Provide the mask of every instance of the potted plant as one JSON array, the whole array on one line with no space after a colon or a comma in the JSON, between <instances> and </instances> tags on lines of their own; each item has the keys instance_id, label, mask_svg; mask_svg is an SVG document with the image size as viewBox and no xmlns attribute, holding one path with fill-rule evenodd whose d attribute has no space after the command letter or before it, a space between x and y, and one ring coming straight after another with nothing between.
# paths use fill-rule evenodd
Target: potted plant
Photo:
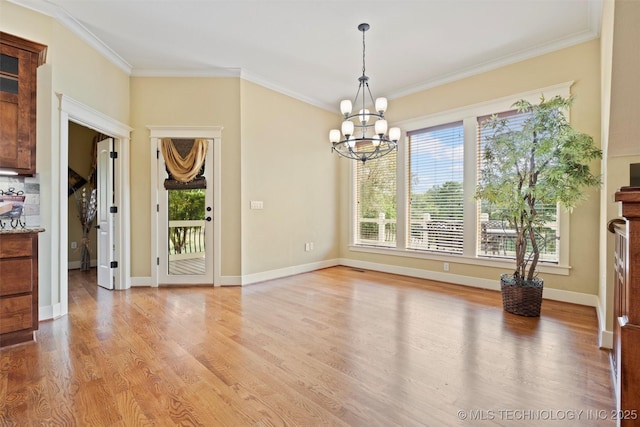
<instances>
[{"instance_id":1,"label":"potted plant","mask_svg":"<svg viewBox=\"0 0 640 427\"><path fill-rule=\"evenodd\" d=\"M543 280L536 275L541 250L547 243L542 231L550 217L542 207L560 205L569 211L586 196L585 188L600 186L600 177L592 174L588 163L602 157L602 151L593 143L593 138L572 128L564 113L572 105L572 99L556 96L548 101L543 96L537 105L520 99L513 105L519 113L524 113L525 120L517 124L494 115L483 123L486 134L482 142L482 165L475 197L490 204L493 214L503 220L515 234L515 272L501 275L501 287L504 309L509 312L525 316L539 316L542 298Z\"/></svg>"}]
</instances>

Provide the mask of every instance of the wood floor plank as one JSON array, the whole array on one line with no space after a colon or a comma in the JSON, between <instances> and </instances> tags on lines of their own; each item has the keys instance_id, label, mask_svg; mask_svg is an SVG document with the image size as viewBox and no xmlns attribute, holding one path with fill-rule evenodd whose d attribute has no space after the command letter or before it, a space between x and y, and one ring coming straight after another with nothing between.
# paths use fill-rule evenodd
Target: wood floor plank
<instances>
[{"instance_id":1,"label":"wood floor plank","mask_svg":"<svg viewBox=\"0 0 640 427\"><path fill-rule=\"evenodd\" d=\"M597 320L594 308L544 300L541 318L523 318L503 312L498 292L394 275L336 267L244 287L224 288L188 287L134 288L127 291L109 291L96 286L95 272L70 271L68 316L41 323L36 342L0 349L0 425L105 426L381 426L612 426L613 395L608 352L597 347ZM543 416L575 415L582 411L581 418L552 422Z\"/></svg>"}]
</instances>

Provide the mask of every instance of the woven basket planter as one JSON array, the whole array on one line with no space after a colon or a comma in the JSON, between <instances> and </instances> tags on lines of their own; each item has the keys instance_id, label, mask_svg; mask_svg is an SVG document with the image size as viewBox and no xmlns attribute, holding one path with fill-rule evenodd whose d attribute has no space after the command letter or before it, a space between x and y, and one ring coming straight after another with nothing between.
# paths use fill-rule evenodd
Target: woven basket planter
<instances>
[{"instance_id":1,"label":"woven basket planter","mask_svg":"<svg viewBox=\"0 0 640 427\"><path fill-rule=\"evenodd\" d=\"M543 290L543 279L536 278L533 282L528 282L523 286L516 285L511 274L503 274L501 277L501 289L503 305L504 310L517 315L529 317L536 317L540 316Z\"/></svg>"}]
</instances>

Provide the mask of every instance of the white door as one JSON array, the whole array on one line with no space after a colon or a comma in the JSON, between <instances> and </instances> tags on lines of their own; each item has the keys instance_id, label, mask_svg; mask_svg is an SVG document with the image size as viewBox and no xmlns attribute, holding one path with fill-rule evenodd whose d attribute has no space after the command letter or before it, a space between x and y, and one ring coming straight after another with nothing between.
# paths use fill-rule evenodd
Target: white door
<instances>
[{"instance_id":1,"label":"white door","mask_svg":"<svg viewBox=\"0 0 640 427\"><path fill-rule=\"evenodd\" d=\"M213 255L213 224L215 220L213 201L213 140L209 140L203 175L207 184L205 189L165 189L164 180L168 177L162 153L158 145L158 248L158 284L199 284L214 285Z\"/></svg>"},{"instance_id":2,"label":"white door","mask_svg":"<svg viewBox=\"0 0 640 427\"><path fill-rule=\"evenodd\" d=\"M114 204L113 181L113 160L110 155L113 145L113 139L109 138L99 142L97 152L97 209L96 220L97 234L98 270L97 274L99 286L109 289L114 289L114 272L111 263L114 259L113 225L114 213L111 213L111 208Z\"/></svg>"}]
</instances>

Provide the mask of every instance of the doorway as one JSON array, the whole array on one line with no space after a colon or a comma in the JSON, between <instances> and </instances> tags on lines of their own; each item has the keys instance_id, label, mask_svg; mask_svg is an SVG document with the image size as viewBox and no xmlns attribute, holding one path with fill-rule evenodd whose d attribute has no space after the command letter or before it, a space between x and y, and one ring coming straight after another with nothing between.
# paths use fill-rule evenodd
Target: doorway
<instances>
[{"instance_id":1,"label":"doorway","mask_svg":"<svg viewBox=\"0 0 640 427\"><path fill-rule=\"evenodd\" d=\"M151 143L151 182L156 184L156 190L151 194L152 211L157 213L151 217L151 285L156 286L168 284L188 284L221 285L220 270L221 258L220 245L221 227L220 214L222 210L221 185L222 126L198 126L194 127L174 126L149 126ZM206 189L200 189L205 192L180 193L181 189L172 196L164 186L164 180L168 177L160 147L162 138L179 139L204 139L208 141L205 164ZM170 219L170 202L180 203L189 198L196 199L193 215L183 221L195 221L181 224L172 221L182 221L183 219ZM204 256L196 270L178 270L179 263L172 263L183 258L192 259L201 256L200 252L204 252ZM173 243L169 231L179 227L191 227L190 231L179 230L183 234L174 238ZM176 251L176 246L186 245L194 242L194 247Z\"/></svg>"},{"instance_id":2,"label":"doorway","mask_svg":"<svg viewBox=\"0 0 640 427\"><path fill-rule=\"evenodd\" d=\"M68 157L69 179L68 239L69 243L68 268L86 270L97 268L97 285L109 289L115 289L115 279L113 266L115 241L113 231L114 214L110 211L114 204L113 171L115 159L111 155L114 149L114 140L92 129L70 121L68 125Z\"/></svg>"},{"instance_id":3,"label":"doorway","mask_svg":"<svg viewBox=\"0 0 640 427\"><path fill-rule=\"evenodd\" d=\"M59 222L56 217L50 224L52 236L58 236L52 239L51 257L52 303L50 319L68 314L68 250L69 246L68 233L68 221L73 212L69 210L67 189L68 185L69 134L69 123L75 123L101 133L113 136L113 150L118 153L113 172L114 193L117 210L114 220L113 234L115 244L113 250L117 265L114 271L114 289L127 289L131 286L130 267L129 185L129 145L131 128L63 94L58 94L60 105L60 142L59 149L52 152L53 176L56 181L54 187L61 190L53 201L51 210L57 215L59 211Z\"/></svg>"},{"instance_id":4,"label":"doorway","mask_svg":"<svg viewBox=\"0 0 640 427\"><path fill-rule=\"evenodd\" d=\"M204 139L206 143L206 154L204 163L197 177L188 185L175 180L168 171L162 148L158 146L157 166L158 200L158 276L159 284L213 284L213 245L214 227L212 171L214 163L213 158L213 141ZM196 139L168 139L184 158L194 147ZM163 144L161 139L158 144Z\"/></svg>"}]
</instances>

